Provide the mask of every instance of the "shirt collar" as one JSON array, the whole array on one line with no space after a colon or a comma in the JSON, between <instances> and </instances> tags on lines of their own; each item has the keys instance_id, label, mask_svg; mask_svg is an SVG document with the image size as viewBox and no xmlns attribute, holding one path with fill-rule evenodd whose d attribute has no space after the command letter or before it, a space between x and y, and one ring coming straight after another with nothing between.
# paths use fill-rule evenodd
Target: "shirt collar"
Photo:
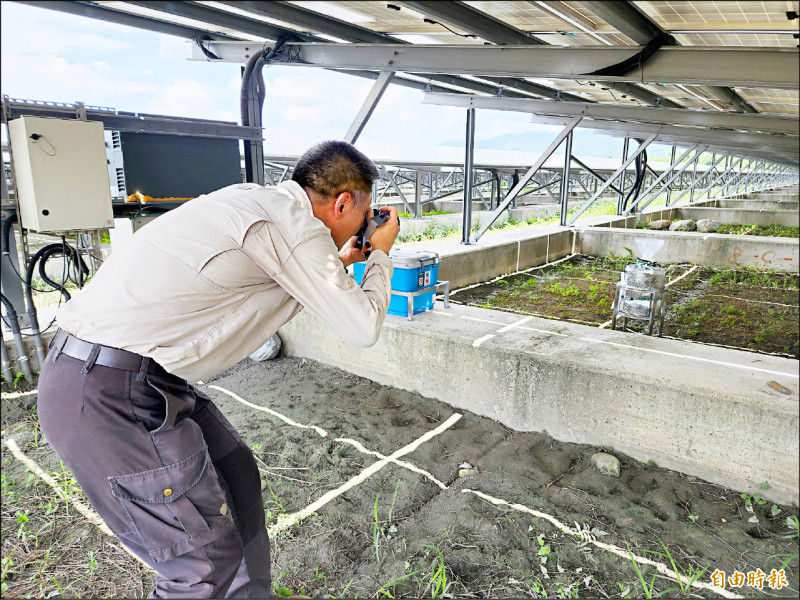
<instances>
[{"instance_id":1,"label":"shirt collar","mask_svg":"<svg viewBox=\"0 0 800 600\"><path fill-rule=\"evenodd\" d=\"M287 180L279 183L276 187L280 188L288 192L305 208L311 213L313 214L313 209L311 201L304 189L296 182L292 180Z\"/></svg>"}]
</instances>

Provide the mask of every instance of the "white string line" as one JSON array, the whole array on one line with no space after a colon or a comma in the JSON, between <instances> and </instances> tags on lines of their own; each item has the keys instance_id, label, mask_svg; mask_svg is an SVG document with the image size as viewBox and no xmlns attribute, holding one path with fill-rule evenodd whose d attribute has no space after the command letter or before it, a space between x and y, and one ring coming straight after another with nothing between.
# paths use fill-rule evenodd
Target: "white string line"
<instances>
[{"instance_id":1,"label":"white string line","mask_svg":"<svg viewBox=\"0 0 800 600\"><path fill-rule=\"evenodd\" d=\"M37 463L22 453L18 446L14 440L5 440L3 442L13 455L29 469L33 473L41 479L56 491L58 496L63 499L65 503L71 503L76 510L99 529L100 531L116 540L116 536L110 530L105 523L93 509L82 502L73 498L67 499L65 494L60 494L60 488L55 479L39 467ZM141 564L149 571L153 571L153 569L139 557L122 544L118 544L121 548Z\"/></svg>"},{"instance_id":2,"label":"white string line","mask_svg":"<svg viewBox=\"0 0 800 600\"><path fill-rule=\"evenodd\" d=\"M430 480L443 490L448 489L448 486L443 483L430 473L408 462L399 460L393 460L392 462L397 465L422 475ZM361 452L367 454L372 455L383 460L388 457L376 451L368 450L360 442L347 438L338 438L334 441L345 443L352 445Z\"/></svg>"},{"instance_id":3,"label":"white string line","mask_svg":"<svg viewBox=\"0 0 800 600\"><path fill-rule=\"evenodd\" d=\"M385 458L377 461L346 482L341 486L328 492L304 509L289 515L280 515L276 523L268 528L269 535L273 536L279 532L287 529L313 514L335 498L361 483L387 465L393 462L398 458L414 451L423 443L429 440L450 427L463 417L460 413L454 413L451 417L434 429L425 433L424 435Z\"/></svg>"},{"instance_id":4,"label":"white string line","mask_svg":"<svg viewBox=\"0 0 800 600\"><path fill-rule=\"evenodd\" d=\"M484 342L495 337L495 334L488 334L486 335L481 337L473 341L472 346L477 348L478 347Z\"/></svg>"},{"instance_id":5,"label":"white string line","mask_svg":"<svg viewBox=\"0 0 800 600\"><path fill-rule=\"evenodd\" d=\"M479 347L483 342L487 341L492 338L497 334L506 332L521 325L526 322L532 319L532 316L527 316L517 321L505 326L497 330L495 334L489 334L481 337L473 341L473 347Z\"/></svg>"},{"instance_id":6,"label":"white string line","mask_svg":"<svg viewBox=\"0 0 800 600\"><path fill-rule=\"evenodd\" d=\"M681 358L732 367L750 370L799 379L800 375L765 369L721 361L692 356L683 355L659 350L601 340L582 337L580 340L595 343L600 343L615 346L670 356L676 358Z\"/></svg>"},{"instance_id":7,"label":"white string line","mask_svg":"<svg viewBox=\"0 0 800 600\"><path fill-rule=\"evenodd\" d=\"M227 394L248 406L268 413L282 420L290 425L302 428L310 429L314 429L318 432L322 431L327 435L322 428L311 426L307 426L299 424L284 415L266 407L256 405L245 400L234 393L219 386L208 385ZM432 474L405 461L393 460L392 462L397 465L423 475L442 489L447 489L447 486L437 479ZM383 459L388 457L378 452L366 449L362 444L354 440L347 438L337 438L335 441L352 445L361 452L367 454Z\"/></svg>"},{"instance_id":8,"label":"white string line","mask_svg":"<svg viewBox=\"0 0 800 600\"><path fill-rule=\"evenodd\" d=\"M21 392L3 392L1 396L5 399L14 399L31 395L38 393L38 389L34 390Z\"/></svg>"},{"instance_id":9,"label":"white string line","mask_svg":"<svg viewBox=\"0 0 800 600\"><path fill-rule=\"evenodd\" d=\"M517 511L527 513L546 520L568 535L583 537L580 532L566 525L551 515L534 510L523 505L506 501L472 489L461 489L465 493L471 493L495 505L502 506L507 506ZM677 581L683 581L676 573L661 563L648 558L632 554L638 564L647 564L656 568L656 570L664 576ZM740 599L744 597L707 583L700 581L696 581L691 586L708 590L730 599ZM630 556L627 551L615 545L602 542L592 539L588 539L595 546L630 561Z\"/></svg>"},{"instance_id":10,"label":"white string line","mask_svg":"<svg viewBox=\"0 0 800 600\"><path fill-rule=\"evenodd\" d=\"M322 437L327 437L328 433L323 429L319 427L311 425L305 425L298 423L287 417L269 408L261 406L251 403L232 392L219 386L213 385L208 385L207 387L220 391L232 397L238 401L252 408L266 412L285 422L290 425L304 429L312 429Z\"/></svg>"},{"instance_id":11,"label":"white string line","mask_svg":"<svg viewBox=\"0 0 800 600\"><path fill-rule=\"evenodd\" d=\"M609 345L665 355L680 359L694 360L704 362L743 369L790 377L796 379L800 379L800 375L775 371L749 366L691 356L652 349L626 344L616 343L603 340L599 340L582 337L577 339L591 342L609 344ZM518 328L527 331L532 331L565 337L571 337L566 334L523 326ZM495 321L463 315L457 315L463 319L486 323L497 324ZM435 311L429 311L435 314L442 314ZM607 322L604 326L608 326Z\"/></svg>"},{"instance_id":12,"label":"white string line","mask_svg":"<svg viewBox=\"0 0 800 600\"><path fill-rule=\"evenodd\" d=\"M534 317L531 316L526 316L518 321L503 327L496 332L498 333L504 333L529 321Z\"/></svg>"},{"instance_id":13,"label":"white string line","mask_svg":"<svg viewBox=\"0 0 800 600\"><path fill-rule=\"evenodd\" d=\"M679 281L683 278L687 276L700 267L696 265L690 269L686 272L678 277L676 279L672 280L665 285L665 289L669 288L672 285Z\"/></svg>"}]
</instances>

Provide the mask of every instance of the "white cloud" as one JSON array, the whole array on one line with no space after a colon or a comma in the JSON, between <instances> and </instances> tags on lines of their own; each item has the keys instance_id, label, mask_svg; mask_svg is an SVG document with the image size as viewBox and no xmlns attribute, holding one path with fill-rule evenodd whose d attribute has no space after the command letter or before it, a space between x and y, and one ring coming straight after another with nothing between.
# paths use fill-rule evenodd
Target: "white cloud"
<instances>
[{"instance_id":1,"label":"white cloud","mask_svg":"<svg viewBox=\"0 0 800 600\"><path fill-rule=\"evenodd\" d=\"M158 39L159 42L158 55L161 58L173 59L177 56L187 58L191 55L191 42L184 39L169 35L159 34Z\"/></svg>"},{"instance_id":2,"label":"white cloud","mask_svg":"<svg viewBox=\"0 0 800 600\"><path fill-rule=\"evenodd\" d=\"M198 118L219 118L221 109L219 96L215 93L211 87L198 81L186 79L177 81L165 88L160 89L146 105L142 112Z\"/></svg>"},{"instance_id":3,"label":"white cloud","mask_svg":"<svg viewBox=\"0 0 800 600\"><path fill-rule=\"evenodd\" d=\"M102 61L94 61L82 63L71 63L64 59L56 56L39 56L17 55L14 60L3 61L3 92L13 97L64 102L84 101L90 104L104 103L109 104L128 98L142 96L157 92L158 86L128 79L117 74L109 63Z\"/></svg>"},{"instance_id":4,"label":"white cloud","mask_svg":"<svg viewBox=\"0 0 800 600\"><path fill-rule=\"evenodd\" d=\"M108 23L104 24L94 20L34 7L26 7L23 3L1 2L2 18L2 42L3 54L31 47L28 53L55 54L79 50L90 50L94 53L111 53L131 50L132 46L115 35L121 26Z\"/></svg>"}]
</instances>

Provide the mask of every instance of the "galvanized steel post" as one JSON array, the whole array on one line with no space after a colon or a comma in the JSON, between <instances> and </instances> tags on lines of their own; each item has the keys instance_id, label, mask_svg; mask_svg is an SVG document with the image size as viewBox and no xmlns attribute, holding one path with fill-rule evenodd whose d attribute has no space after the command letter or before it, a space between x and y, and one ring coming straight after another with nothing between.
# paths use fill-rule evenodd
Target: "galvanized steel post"
<instances>
[{"instance_id":1,"label":"galvanized steel post","mask_svg":"<svg viewBox=\"0 0 800 600\"><path fill-rule=\"evenodd\" d=\"M572 159L572 149L573 133L571 130L565 141L565 156L560 189L560 226L566 226L567 222L568 203L570 183L570 170Z\"/></svg>"},{"instance_id":2,"label":"galvanized steel post","mask_svg":"<svg viewBox=\"0 0 800 600\"><path fill-rule=\"evenodd\" d=\"M473 181L474 149L475 117L475 109L471 107L467 109L465 156L464 179L464 197L463 210L462 233L462 239L461 243L466 245L470 244L472 203Z\"/></svg>"}]
</instances>

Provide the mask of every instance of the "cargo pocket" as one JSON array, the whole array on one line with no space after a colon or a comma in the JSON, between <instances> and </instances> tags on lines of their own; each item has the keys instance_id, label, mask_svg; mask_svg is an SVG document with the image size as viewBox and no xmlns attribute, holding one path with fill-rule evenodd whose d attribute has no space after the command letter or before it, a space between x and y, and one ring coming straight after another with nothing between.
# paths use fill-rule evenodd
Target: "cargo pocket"
<instances>
[{"instance_id":1,"label":"cargo pocket","mask_svg":"<svg viewBox=\"0 0 800 600\"><path fill-rule=\"evenodd\" d=\"M205 446L201 451L179 462L145 472L108 478L113 494L122 505L149 554L157 562L163 562L205 545L223 535L234 524L221 487Z\"/></svg>"}]
</instances>

